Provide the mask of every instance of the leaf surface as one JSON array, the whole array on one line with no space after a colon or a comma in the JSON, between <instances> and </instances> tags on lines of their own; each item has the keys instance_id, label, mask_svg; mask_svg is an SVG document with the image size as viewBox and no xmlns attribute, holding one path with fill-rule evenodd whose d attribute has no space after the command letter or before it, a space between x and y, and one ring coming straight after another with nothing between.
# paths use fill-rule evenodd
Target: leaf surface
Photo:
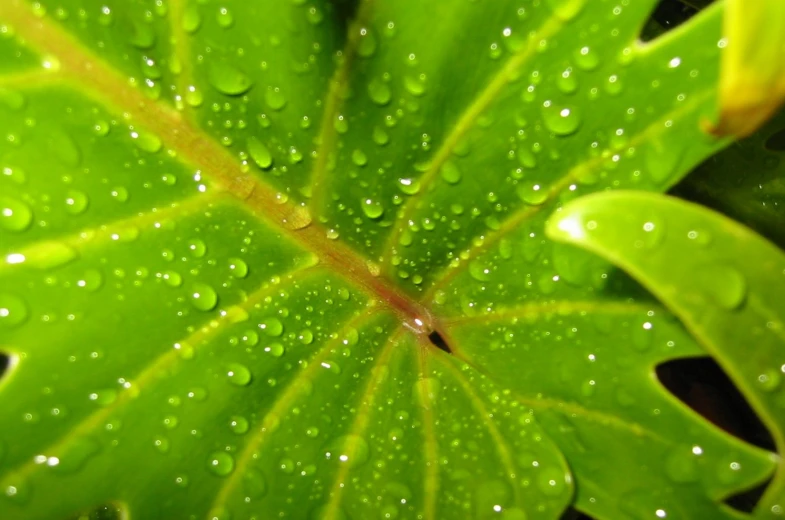
<instances>
[{"instance_id":1,"label":"leaf surface","mask_svg":"<svg viewBox=\"0 0 785 520\"><path fill-rule=\"evenodd\" d=\"M785 371L785 337L783 333L785 257L780 249L739 224L699 206L661 195L625 192L592 195L567 205L548 223L548 236L591 250L624 269L648 288L683 321L685 325L731 376L769 428L779 453L785 443L785 423L782 412L785 399L782 382ZM785 505L785 486L781 467L759 505L760 516L778 517Z\"/></svg>"},{"instance_id":2,"label":"leaf surface","mask_svg":"<svg viewBox=\"0 0 785 520\"><path fill-rule=\"evenodd\" d=\"M0 3L0 185L3 208L0 233L0 348L13 359L0 391L0 517L60 518L115 503L134 517L489 518L558 518L568 503L599 518L685 517L734 519L743 515L720 503L727 496L761 482L774 468L770 455L721 432L672 397L653 376L656 363L702 353L697 343L666 310L608 265L543 236L544 219L555 207L579 195L605 189L665 190L724 143L702 134L698 124L716 105L722 4L709 8L683 27L645 45L635 39L655 2L414 2L272 2L7 0Z\"/></svg>"}]
</instances>

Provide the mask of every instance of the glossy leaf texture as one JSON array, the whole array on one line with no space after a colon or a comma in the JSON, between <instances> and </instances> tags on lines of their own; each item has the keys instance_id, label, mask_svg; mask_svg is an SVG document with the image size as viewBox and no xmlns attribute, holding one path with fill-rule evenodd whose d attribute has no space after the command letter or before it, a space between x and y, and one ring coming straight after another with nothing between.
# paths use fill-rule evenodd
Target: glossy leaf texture
<instances>
[{"instance_id":1,"label":"glossy leaf texture","mask_svg":"<svg viewBox=\"0 0 785 520\"><path fill-rule=\"evenodd\" d=\"M700 345L668 311L606 263L544 237L544 220L556 207L578 196L605 189L665 190L725 143L702 134L699 122L713 115L718 86L723 3L712 6L676 30L643 45L637 38L655 1L536 1L388 2L149 0L0 1L0 256L0 349L12 358L0 390L0 518L64 518L112 503L136 518L557 518L569 504L598 518L741 518L723 499L763 482L776 468L772 455L721 432L666 391L653 374L657 363L701 354Z\"/></svg>"},{"instance_id":2,"label":"glossy leaf texture","mask_svg":"<svg viewBox=\"0 0 785 520\"><path fill-rule=\"evenodd\" d=\"M770 430L780 454L785 444L785 386L782 382L785 372L785 335L782 328L785 315L785 254L777 247L743 226L703 207L677 199L655 194L616 192L589 196L569 204L554 215L547 228L549 237L590 250L622 268L643 284L674 312L707 351L715 357L744 393ZM758 507L761 517L780 517L785 510L785 476L781 466Z\"/></svg>"}]
</instances>

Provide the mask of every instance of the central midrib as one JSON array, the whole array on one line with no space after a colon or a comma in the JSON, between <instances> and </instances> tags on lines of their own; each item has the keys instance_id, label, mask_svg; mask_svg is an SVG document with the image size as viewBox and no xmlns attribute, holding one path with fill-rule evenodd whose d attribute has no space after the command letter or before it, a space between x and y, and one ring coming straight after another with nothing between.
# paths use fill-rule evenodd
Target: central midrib
<instances>
[{"instance_id":1,"label":"central midrib","mask_svg":"<svg viewBox=\"0 0 785 520\"><path fill-rule=\"evenodd\" d=\"M345 244L328 239L326 227L312 221L306 207L289 201L282 203L276 190L256 177L243 171L240 164L222 145L184 119L181 113L168 105L146 98L138 89L131 87L119 72L88 50L54 23L44 18L39 18L20 0L0 0L0 17L14 26L25 37L25 42L43 53L57 56L60 61L62 76L88 90L92 96L130 115L131 119L159 137L167 146L176 151L181 160L200 170L221 188L230 193L251 211L253 215L275 226L318 257L320 261L333 269L335 273L361 287L399 315L402 321L424 332L431 327L430 315L422 305L381 276L374 276L369 268L370 261Z\"/></svg>"}]
</instances>

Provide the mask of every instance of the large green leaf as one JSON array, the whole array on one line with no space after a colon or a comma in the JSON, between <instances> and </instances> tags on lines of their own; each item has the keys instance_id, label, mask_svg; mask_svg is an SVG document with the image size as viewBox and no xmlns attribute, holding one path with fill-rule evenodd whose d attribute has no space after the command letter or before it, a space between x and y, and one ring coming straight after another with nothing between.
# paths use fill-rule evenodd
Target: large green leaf
<instances>
[{"instance_id":1,"label":"large green leaf","mask_svg":"<svg viewBox=\"0 0 785 520\"><path fill-rule=\"evenodd\" d=\"M568 503L599 518L731 518L744 516L721 503L724 497L762 482L775 468L771 455L721 432L670 395L653 376L655 364L702 353L698 344L667 311L605 264L543 237L544 217L563 201L604 188L666 189L724 144L700 133L699 122L713 113L718 77L722 4L711 7L677 30L644 45L636 40L655 0L391 2L122 0L1 0L0 5L0 185L3 209L0 224L0 347L13 358L0 390L0 518L61 518L112 503L138 518L486 518L557 518Z\"/></svg>"},{"instance_id":2,"label":"large green leaf","mask_svg":"<svg viewBox=\"0 0 785 520\"><path fill-rule=\"evenodd\" d=\"M646 286L683 321L708 352L714 355L748 397L769 428L779 453L785 448L785 387L782 382L785 371L785 335L782 328L785 315L785 254L778 248L739 224L699 206L661 195L629 192L595 194L566 205L549 223L547 230L549 236L593 251L623 268ZM778 517L785 513L785 472L780 468L758 507L762 516Z\"/></svg>"}]
</instances>

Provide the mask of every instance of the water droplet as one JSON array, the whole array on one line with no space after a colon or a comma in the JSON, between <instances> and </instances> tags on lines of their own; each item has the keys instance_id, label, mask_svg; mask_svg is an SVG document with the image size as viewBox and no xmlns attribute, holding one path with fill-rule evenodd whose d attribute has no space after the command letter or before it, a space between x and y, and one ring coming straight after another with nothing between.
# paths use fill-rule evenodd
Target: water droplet
<instances>
[{"instance_id":1,"label":"water droplet","mask_svg":"<svg viewBox=\"0 0 785 520\"><path fill-rule=\"evenodd\" d=\"M548 191L540 183L531 181L520 184L517 188L517 193L521 200L531 205L539 205L544 203L548 197Z\"/></svg>"},{"instance_id":2,"label":"water droplet","mask_svg":"<svg viewBox=\"0 0 785 520\"><path fill-rule=\"evenodd\" d=\"M226 374L231 383L238 386L247 386L252 381L252 375L249 369L244 365L237 363L231 363L227 365Z\"/></svg>"},{"instance_id":3,"label":"water droplet","mask_svg":"<svg viewBox=\"0 0 785 520\"><path fill-rule=\"evenodd\" d=\"M82 437L76 439L65 447L63 453L58 457L50 457L47 463L55 472L68 474L74 473L82 469L89 459L95 455L100 451L100 443L89 437Z\"/></svg>"},{"instance_id":4,"label":"water droplet","mask_svg":"<svg viewBox=\"0 0 785 520\"><path fill-rule=\"evenodd\" d=\"M478 259L474 259L469 264L469 272L472 277L476 280L482 282L490 280L491 276L491 271L490 267Z\"/></svg>"},{"instance_id":5,"label":"water droplet","mask_svg":"<svg viewBox=\"0 0 785 520\"><path fill-rule=\"evenodd\" d=\"M579 68L588 71L594 70L599 64L599 54L591 48L587 46L577 49L574 55L575 62Z\"/></svg>"},{"instance_id":6,"label":"water droplet","mask_svg":"<svg viewBox=\"0 0 785 520\"><path fill-rule=\"evenodd\" d=\"M778 389L782 380L781 371L774 369L763 371L756 379L759 388L765 392L772 392Z\"/></svg>"},{"instance_id":7,"label":"water droplet","mask_svg":"<svg viewBox=\"0 0 785 520\"><path fill-rule=\"evenodd\" d=\"M265 93L265 101L268 106L273 110L278 111L282 109L286 106L287 102L285 97L278 87L268 87Z\"/></svg>"},{"instance_id":8,"label":"water droplet","mask_svg":"<svg viewBox=\"0 0 785 520\"><path fill-rule=\"evenodd\" d=\"M376 144L380 146L383 146L389 143L389 136L387 132L380 126L375 126L373 132L373 139Z\"/></svg>"},{"instance_id":9,"label":"water droplet","mask_svg":"<svg viewBox=\"0 0 785 520\"><path fill-rule=\"evenodd\" d=\"M118 393L116 389L109 388L90 393L88 397L90 401L102 406L108 405L112 403L117 399Z\"/></svg>"},{"instance_id":10,"label":"water droplet","mask_svg":"<svg viewBox=\"0 0 785 520\"><path fill-rule=\"evenodd\" d=\"M209 311L215 308L218 301L218 297L216 291L209 285L202 283L195 283L192 287L190 295L192 305L197 309L203 311Z\"/></svg>"},{"instance_id":11,"label":"water droplet","mask_svg":"<svg viewBox=\"0 0 785 520\"><path fill-rule=\"evenodd\" d=\"M206 254L207 248L205 243L200 239L192 239L188 241L188 249L191 255L195 258L202 258Z\"/></svg>"},{"instance_id":12,"label":"water droplet","mask_svg":"<svg viewBox=\"0 0 785 520\"><path fill-rule=\"evenodd\" d=\"M224 28L229 28L234 24L234 19L232 14L226 7L221 7L218 11L216 18L219 25Z\"/></svg>"},{"instance_id":13,"label":"water droplet","mask_svg":"<svg viewBox=\"0 0 785 520\"><path fill-rule=\"evenodd\" d=\"M180 487L181 488L185 488L188 486L189 482L187 475L180 474L175 477L174 481L176 486Z\"/></svg>"},{"instance_id":14,"label":"water droplet","mask_svg":"<svg viewBox=\"0 0 785 520\"><path fill-rule=\"evenodd\" d=\"M577 90L578 86L577 80L573 71L572 68L568 68L558 75L557 82L557 86L562 93L568 94L572 94Z\"/></svg>"},{"instance_id":15,"label":"water droplet","mask_svg":"<svg viewBox=\"0 0 785 520\"><path fill-rule=\"evenodd\" d=\"M279 319L274 317L264 319L259 325L259 328L263 330L268 336L272 337L276 337L281 335L283 331L283 324Z\"/></svg>"},{"instance_id":16,"label":"water droplet","mask_svg":"<svg viewBox=\"0 0 785 520\"><path fill-rule=\"evenodd\" d=\"M420 183L418 179L406 178L400 178L398 181L398 186L401 191L405 194L410 195L414 195L419 192L420 188Z\"/></svg>"},{"instance_id":17,"label":"water droplet","mask_svg":"<svg viewBox=\"0 0 785 520\"><path fill-rule=\"evenodd\" d=\"M71 190L66 193L65 203L66 211L71 214L75 215L83 213L87 208L89 200L86 194L80 191L75 190Z\"/></svg>"},{"instance_id":18,"label":"water droplet","mask_svg":"<svg viewBox=\"0 0 785 520\"><path fill-rule=\"evenodd\" d=\"M152 24L136 21L132 21L132 30L127 42L136 48L144 50L152 48L154 46L156 39L156 34Z\"/></svg>"},{"instance_id":19,"label":"water droplet","mask_svg":"<svg viewBox=\"0 0 785 520\"><path fill-rule=\"evenodd\" d=\"M134 142L139 149L149 153L157 153L162 147L162 141L158 136L150 132L136 131L132 131L131 136Z\"/></svg>"},{"instance_id":20,"label":"water droplet","mask_svg":"<svg viewBox=\"0 0 785 520\"><path fill-rule=\"evenodd\" d=\"M334 461L342 464L346 464L351 468L359 466L366 462L369 456L369 447L366 441L361 437L357 435L345 435L337 438L330 442L324 449L324 455L327 460Z\"/></svg>"},{"instance_id":21,"label":"water droplet","mask_svg":"<svg viewBox=\"0 0 785 520\"><path fill-rule=\"evenodd\" d=\"M696 270L695 277L696 282L708 299L723 308L729 310L738 309L744 301L747 293L747 285L746 278L736 269L727 265L715 264L701 266Z\"/></svg>"},{"instance_id":22,"label":"water droplet","mask_svg":"<svg viewBox=\"0 0 785 520\"><path fill-rule=\"evenodd\" d=\"M166 437L162 436L156 436L153 440L153 444L155 449L161 453L168 453L170 446L170 442Z\"/></svg>"},{"instance_id":23,"label":"water droplet","mask_svg":"<svg viewBox=\"0 0 785 520\"><path fill-rule=\"evenodd\" d=\"M377 40L372 30L367 27L359 28L359 36L356 49L357 49L357 54L362 57L370 57L374 55L377 47Z\"/></svg>"},{"instance_id":24,"label":"water droplet","mask_svg":"<svg viewBox=\"0 0 785 520\"><path fill-rule=\"evenodd\" d=\"M407 91L411 94L418 97L424 95L426 91L426 86L424 82L420 78L412 76L404 76L404 86Z\"/></svg>"},{"instance_id":25,"label":"water droplet","mask_svg":"<svg viewBox=\"0 0 785 520\"><path fill-rule=\"evenodd\" d=\"M687 446L678 446L671 450L667 456L665 462L665 468L668 478L674 482L679 483L693 482L699 479L698 462L698 455L693 451L693 447Z\"/></svg>"},{"instance_id":26,"label":"water droplet","mask_svg":"<svg viewBox=\"0 0 785 520\"><path fill-rule=\"evenodd\" d=\"M259 167L263 169L268 169L272 164L273 159L270 150L260 141L255 137L249 137L246 142L250 156Z\"/></svg>"},{"instance_id":27,"label":"water droplet","mask_svg":"<svg viewBox=\"0 0 785 520\"><path fill-rule=\"evenodd\" d=\"M354 164L361 167L366 165L368 160L366 154L362 150L356 149L352 152L352 160Z\"/></svg>"},{"instance_id":28,"label":"water droplet","mask_svg":"<svg viewBox=\"0 0 785 520\"><path fill-rule=\"evenodd\" d=\"M105 136L109 133L111 128L108 122L103 120L99 120L93 125L92 129L95 135L101 137Z\"/></svg>"},{"instance_id":29,"label":"water droplet","mask_svg":"<svg viewBox=\"0 0 785 520\"><path fill-rule=\"evenodd\" d=\"M225 452L216 451L212 453L208 458L208 467L210 471L219 476L225 476L229 474L233 471L235 462L232 456Z\"/></svg>"},{"instance_id":30,"label":"water droplet","mask_svg":"<svg viewBox=\"0 0 785 520\"><path fill-rule=\"evenodd\" d=\"M9 328L17 326L23 323L28 318L28 309L26 304L20 297L7 293L0 293L0 328Z\"/></svg>"},{"instance_id":31,"label":"water droplet","mask_svg":"<svg viewBox=\"0 0 785 520\"><path fill-rule=\"evenodd\" d=\"M558 105L550 101L544 101L542 108L542 114L545 125L550 131L557 135L566 136L575 133L579 128L581 121L574 107Z\"/></svg>"},{"instance_id":32,"label":"water droplet","mask_svg":"<svg viewBox=\"0 0 785 520\"><path fill-rule=\"evenodd\" d=\"M166 284L172 287L179 287L182 283L182 276L175 271L169 270L163 273L162 276Z\"/></svg>"},{"instance_id":33,"label":"water droplet","mask_svg":"<svg viewBox=\"0 0 785 520\"><path fill-rule=\"evenodd\" d=\"M384 212L384 209L381 203L377 202L372 199L368 198L361 199L361 207L363 212L368 218L373 219L377 219L381 218Z\"/></svg>"},{"instance_id":34,"label":"water droplet","mask_svg":"<svg viewBox=\"0 0 785 520\"><path fill-rule=\"evenodd\" d=\"M245 417L239 416L232 416L229 421L229 426L232 432L239 435L245 434L249 429L249 421Z\"/></svg>"},{"instance_id":35,"label":"water droplet","mask_svg":"<svg viewBox=\"0 0 785 520\"><path fill-rule=\"evenodd\" d=\"M3 196L0 199L0 225L5 229L9 231L19 232L27 229L31 224L33 217L32 211L28 205L21 201Z\"/></svg>"},{"instance_id":36,"label":"water droplet","mask_svg":"<svg viewBox=\"0 0 785 520\"><path fill-rule=\"evenodd\" d=\"M385 82L377 78L375 78L368 83L368 93L372 101L379 106L384 106L388 104L393 96L390 87Z\"/></svg>"},{"instance_id":37,"label":"water droplet","mask_svg":"<svg viewBox=\"0 0 785 520\"><path fill-rule=\"evenodd\" d=\"M224 94L233 96L237 96L246 93L252 86L252 81L244 72L230 64L222 61L215 61L210 66L208 72L208 81L215 89Z\"/></svg>"},{"instance_id":38,"label":"water droplet","mask_svg":"<svg viewBox=\"0 0 785 520\"><path fill-rule=\"evenodd\" d=\"M244 278L248 275L249 269L247 264L242 259L238 258L229 258L229 268L232 275L237 278Z\"/></svg>"},{"instance_id":39,"label":"water droplet","mask_svg":"<svg viewBox=\"0 0 785 520\"><path fill-rule=\"evenodd\" d=\"M276 342L271 344L264 348L264 351L270 353L273 357L278 357L282 356L285 352L285 347L280 343Z\"/></svg>"},{"instance_id":40,"label":"water droplet","mask_svg":"<svg viewBox=\"0 0 785 520\"><path fill-rule=\"evenodd\" d=\"M545 496L552 497L560 496L567 490L567 486L570 480L569 474L565 474L564 471L556 467L547 467L541 469L536 478L538 488Z\"/></svg>"},{"instance_id":41,"label":"water droplet","mask_svg":"<svg viewBox=\"0 0 785 520\"><path fill-rule=\"evenodd\" d=\"M450 184L456 184L461 181L462 176L460 171L456 165L451 161L446 161L442 166L440 170L440 174L442 179L446 182Z\"/></svg>"}]
</instances>

